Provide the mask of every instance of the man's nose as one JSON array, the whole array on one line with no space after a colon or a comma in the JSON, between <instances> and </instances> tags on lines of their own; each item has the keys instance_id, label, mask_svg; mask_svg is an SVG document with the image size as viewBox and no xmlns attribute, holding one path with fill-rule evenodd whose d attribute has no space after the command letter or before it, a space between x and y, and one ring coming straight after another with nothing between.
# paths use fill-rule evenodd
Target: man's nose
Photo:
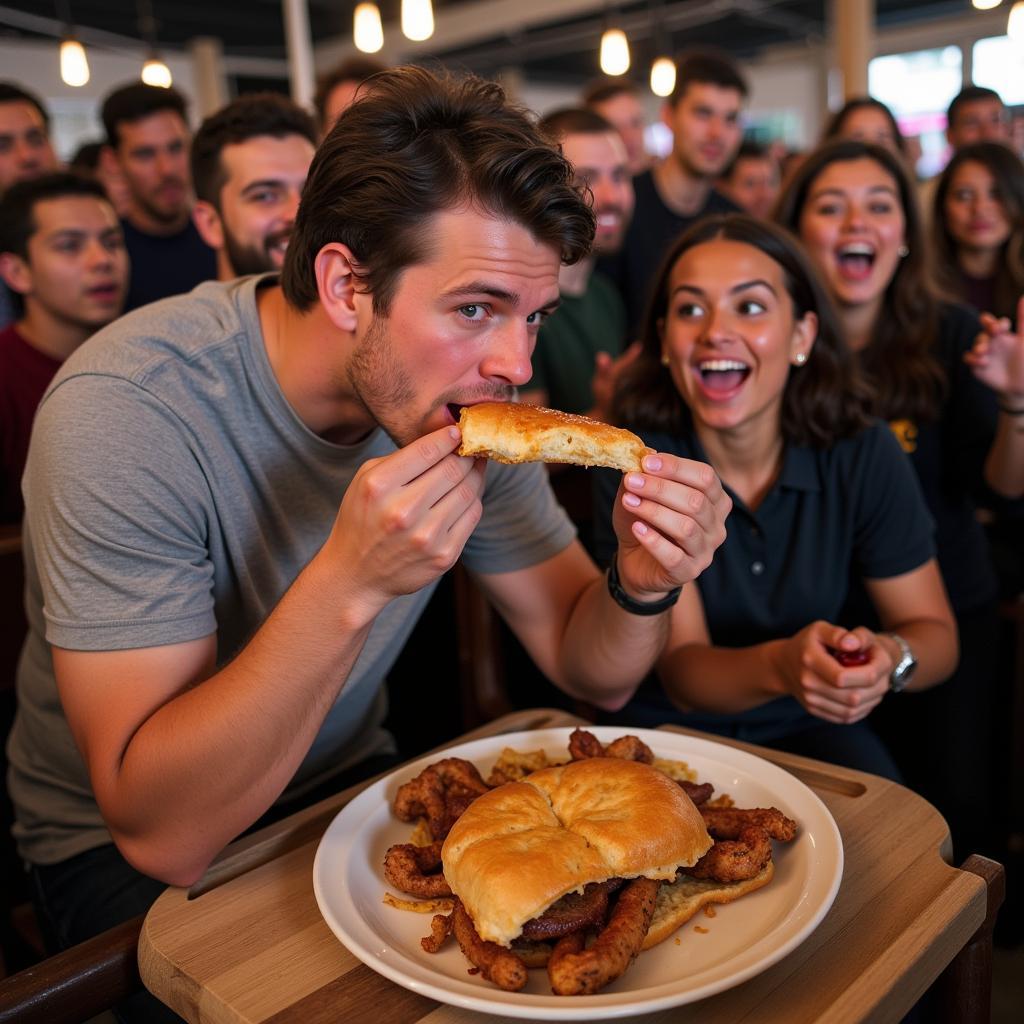
<instances>
[{"instance_id":1,"label":"man's nose","mask_svg":"<svg viewBox=\"0 0 1024 1024\"><path fill-rule=\"evenodd\" d=\"M515 386L522 386L529 382L533 374L531 360L534 341L534 335L525 323L521 321L510 322L506 328L495 333L493 340L481 364L480 373L485 379Z\"/></svg>"}]
</instances>

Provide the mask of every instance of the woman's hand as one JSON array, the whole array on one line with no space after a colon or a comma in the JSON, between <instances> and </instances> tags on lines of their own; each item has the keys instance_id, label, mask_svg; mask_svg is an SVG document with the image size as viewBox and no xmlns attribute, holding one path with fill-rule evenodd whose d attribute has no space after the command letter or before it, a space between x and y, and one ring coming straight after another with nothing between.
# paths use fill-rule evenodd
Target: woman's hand
<instances>
[{"instance_id":1,"label":"woman's hand","mask_svg":"<svg viewBox=\"0 0 1024 1024\"><path fill-rule=\"evenodd\" d=\"M706 464L663 453L651 453L643 458L643 472L626 474L619 489L613 513L613 522L619 542L617 562L620 581L626 592L639 601L656 601L672 590L696 578L710 563L714 553L726 536L725 521L733 505L714 470Z\"/></svg>"},{"instance_id":2,"label":"woman's hand","mask_svg":"<svg viewBox=\"0 0 1024 1024\"><path fill-rule=\"evenodd\" d=\"M861 626L851 631L823 621L815 621L793 636L779 643L777 650L777 667L790 693L812 715L837 724L849 724L865 718L881 701L888 691L894 663L894 642ZM864 662L847 666L843 662Z\"/></svg>"},{"instance_id":3,"label":"woman's hand","mask_svg":"<svg viewBox=\"0 0 1024 1024\"><path fill-rule=\"evenodd\" d=\"M973 348L963 357L976 377L999 394L1002 401L1009 409L1024 409L1024 297L1022 297L1017 308L1017 329L1013 330L1010 320L983 313L980 318L983 330L978 336Z\"/></svg>"}]
</instances>

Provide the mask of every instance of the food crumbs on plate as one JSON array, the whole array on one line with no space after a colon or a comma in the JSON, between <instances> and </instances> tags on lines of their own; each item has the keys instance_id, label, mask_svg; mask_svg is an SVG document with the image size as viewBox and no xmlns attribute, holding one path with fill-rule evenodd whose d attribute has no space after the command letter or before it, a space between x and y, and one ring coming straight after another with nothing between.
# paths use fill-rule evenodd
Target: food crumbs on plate
<instances>
[{"instance_id":1,"label":"food crumbs on plate","mask_svg":"<svg viewBox=\"0 0 1024 1024\"><path fill-rule=\"evenodd\" d=\"M704 907L704 914L709 918L715 918L717 913L713 905L709 904Z\"/></svg>"},{"instance_id":2,"label":"food crumbs on plate","mask_svg":"<svg viewBox=\"0 0 1024 1024\"><path fill-rule=\"evenodd\" d=\"M681 945L681 941L680 937L676 936L674 941L676 945Z\"/></svg>"},{"instance_id":3,"label":"food crumbs on plate","mask_svg":"<svg viewBox=\"0 0 1024 1024\"><path fill-rule=\"evenodd\" d=\"M708 934L710 930L699 925L694 926L694 931L701 934Z\"/></svg>"}]
</instances>

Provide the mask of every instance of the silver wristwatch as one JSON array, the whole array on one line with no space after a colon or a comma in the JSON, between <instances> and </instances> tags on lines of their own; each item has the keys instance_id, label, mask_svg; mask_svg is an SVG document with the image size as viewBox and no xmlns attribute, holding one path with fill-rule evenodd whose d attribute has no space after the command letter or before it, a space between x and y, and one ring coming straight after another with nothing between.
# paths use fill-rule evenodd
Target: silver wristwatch
<instances>
[{"instance_id":1,"label":"silver wristwatch","mask_svg":"<svg viewBox=\"0 0 1024 1024\"><path fill-rule=\"evenodd\" d=\"M900 657L891 674L889 686L892 692L898 693L903 691L913 676L918 663L908 643L899 635L895 633L885 634L895 641L900 650Z\"/></svg>"}]
</instances>

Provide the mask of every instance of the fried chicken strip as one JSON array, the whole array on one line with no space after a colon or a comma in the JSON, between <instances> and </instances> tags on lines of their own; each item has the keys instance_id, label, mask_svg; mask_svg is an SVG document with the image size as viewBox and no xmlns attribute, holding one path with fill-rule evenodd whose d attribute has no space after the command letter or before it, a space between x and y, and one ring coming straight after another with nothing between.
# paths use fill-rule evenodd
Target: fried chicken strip
<instances>
[{"instance_id":1,"label":"fried chicken strip","mask_svg":"<svg viewBox=\"0 0 1024 1024\"><path fill-rule=\"evenodd\" d=\"M638 878L624 888L606 925L589 949L583 949L583 935L579 933L561 939L555 947L548 965L548 972L553 991L559 995L578 995L593 994L618 977L628 968L638 952L650 926L660 881Z\"/></svg>"},{"instance_id":2,"label":"fried chicken strip","mask_svg":"<svg viewBox=\"0 0 1024 1024\"><path fill-rule=\"evenodd\" d=\"M650 748L636 736L628 735L617 738L606 747L590 732L576 727L569 739L569 751L572 761L598 757L610 757L625 760L632 760L650 764L654 763L654 755Z\"/></svg>"},{"instance_id":3,"label":"fried chicken strip","mask_svg":"<svg viewBox=\"0 0 1024 1024\"><path fill-rule=\"evenodd\" d=\"M693 866L685 869L685 874L697 879L711 879L725 883L742 881L752 878L762 870L771 858L772 853L769 835L765 829L756 825L746 825L738 830L734 840L717 840L708 852Z\"/></svg>"},{"instance_id":4,"label":"fried chicken strip","mask_svg":"<svg viewBox=\"0 0 1024 1024\"><path fill-rule=\"evenodd\" d=\"M777 808L699 807L708 830L715 838L726 839L736 839L744 826L755 825L764 829L772 839L785 842L791 841L796 835L797 823L785 815Z\"/></svg>"},{"instance_id":5,"label":"fried chicken strip","mask_svg":"<svg viewBox=\"0 0 1024 1024\"><path fill-rule=\"evenodd\" d=\"M527 969L523 961L513 952L495 943L481 939L469 915L460 901L456 900L452 914L452 930L464 955L478 968L485 979L507 991L519 991L525 986L527 979Z\"/></svg>"},{"instance_id":6,"label":"fried chicken strip","mask_svg":"<svg viewBox=\"0 0 1024 1024\"><path fill-rule=\"evenodd\" d=\"M553 904L541 915L525 923L522 932L522 937L527 940L547 940L556 939L570 933L591 927L600 927L606 921L610 894L622 884L622 879L613 879L603 882L587 884L582 893L568 893Z\"/></svg>"},{"instance_id":7,"label":"fried chicken strip","mask_svg":"<svg viewBox=\"0 0 1024 1024\"><path fill-rule=\"evenodd\" d=\"M431 935L421 938L421 945L426 953L438 953L452 932L452 914L445 915L440 914L433 917L431 923Z\"/></svg>"},{"instance_id":8,"label":"fried chicken strip","mask_svg":"<svg viewBox=\"0 0 1024 1024\"><path fill-rule=\"evenodd\" d=\"M385 855L384 866L385 877L394 886L404 892L423 898L451 896L452 892L441 870L441 841L436 841L428 846L420 847L410 844L397 844L389 848Z\"/></svg>"},{"instance_id":9,"label":"fried chicken strip","mask_svg":"<svg viewBox=\"0 0 1024 1024\"><path fill-rule=\"evenodd\" d=\"M706 803L712 796L714 789L713 785L709 783L703 783L699 784L685 780L679 780L678 784L696 806Z\"/></svg>"},{"instance_id":10,"label":"fried chicken strip","mask_svg":"<svg viewBox=\"0 0 1024 1024\"><path fill-rule=\"evenodd\" d=\"M421 817L426 817L433 839L444 840L454 822L474 799L489 789L472 762L459 758L446 758L429 766L415 778L399 787L394 800L394 812L401 821L414 821Z\"/></svg>"}]
</instances>

